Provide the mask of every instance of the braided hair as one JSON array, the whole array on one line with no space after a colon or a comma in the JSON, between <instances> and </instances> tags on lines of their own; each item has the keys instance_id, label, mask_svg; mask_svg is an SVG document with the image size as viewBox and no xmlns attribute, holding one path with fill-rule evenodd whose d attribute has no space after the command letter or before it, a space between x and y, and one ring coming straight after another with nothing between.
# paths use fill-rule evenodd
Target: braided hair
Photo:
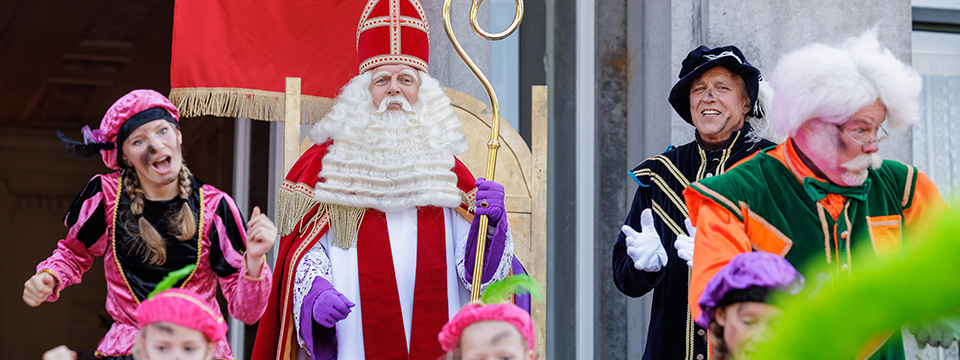
<instances>
[{"instance_id":1,"label":"braided hair","mask_svg":"<svg viewBox=\"0 0 960 360\"><path fill-rule=\"evenodd\" d=\"M125 194L131 199L130 210L125 216L126 229L131 236L143 240L138 250L146 263L153 265L160 265L166 263L166 251L164 239L152 224L143 216L145 193L141 185L136 171L125 171L124 186ZM197 229L197 220L187 201L192 192L191 173L184 163L182 163L178 176L179 197L183 200L181 208L170 220L175 226L175 233L171 234L180 241L185 241L193 238Z\"/></svg>"}]
</instances>

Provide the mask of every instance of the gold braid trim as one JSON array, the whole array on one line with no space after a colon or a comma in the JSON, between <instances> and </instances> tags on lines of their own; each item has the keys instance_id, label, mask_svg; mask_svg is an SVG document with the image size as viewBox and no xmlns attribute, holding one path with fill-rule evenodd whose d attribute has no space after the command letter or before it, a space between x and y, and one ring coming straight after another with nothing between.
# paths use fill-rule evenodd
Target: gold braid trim
<instances>
[{"instance_id":1,"label":"gold braid trim","mask_svg":"<svg viewBox=\"0 0 960 360\"><path fill-rule=\"evenodd\" d=\"M823 206L820 202L816 202L818 214L821 222L822 231L824 235L824 240L826 263L831 265L832 261L830 238L827 219L826 220L825 211Z\"/></svg>"},{"instance_id":2,"label":"gold braid trim","mask_svg":"<svg viewBox=\"0 0 960 360\"><path fill-rule=\"evenodd\" d=\"M199 216L197 235L197 261L193 270L187 278L181 283L180 288L184 287L188 281L190 281L200 267L200 263L202 258L202 248L203 230L203 226L205 219L204 215L205 211L204 192L202 186L198 187L199 199Z\"/></svg>"},{"instance_id":3,"label":"gold braid trim","mask_svg":"<svg viewBox=\"0 0 960 360\"><path fill-rule=\"evenodd\" d=\"M176 88L171 90L169 98L176 106L181 117L196 117L206 115L211 115L223 117L237 117L269 121L284 121L285 105L285 92L279 92L240 88L198 87L191 88ZM309 95L301 95L301 106L302 124L315 124L329 111L333 104L333 99Z\"/></svg>"},{"instance_id":4,"label":"gold braid trim","mask_svg":"<svg viewBox=\"0 0 960 360\"><path fill-rule=\"evenodd\" d=\"M686 320L685 325L686 333L686 345L685 347L686 351L685 360L693 360L694 358L695 347L694 342L694 330L695 328L689 303L688 301L686 307ZM689 296L689 288L692 277L692 269L688 267L687 270L687 291Z\"/></svg>"},{"instance_id":5,"label":"gold braid trim","mask_svg":"<svg viewBox=\"0 0 960 360\"><path fill-rule=\"evenodd\" d=\"M321 204L321 209L317 213L323 212L327 214L329 219L330 228L328 232L331 244L346 250L352 248L355 244L355 240L366 209L346 205L328 204Z\"/></svg>"},{"instance_id":6,"label":"gold braid trim","mask_svg":"<svg viewBox=\"0 0 960 360\"><path fill-rule=\"evenodd\" d=\"M669 217L667 213L661 208L659 204L655 202L651 202L651 208L661 219L676 235L685 234L683 230L679 226L673 219Z\"/></svg>"},{"instance_id":7,"label":"gold braid trim","mask_svg":"<svg viewBox=\"0 0 960 360\"><path fill-rule=\"evenodd\" d=\"M689 212L682 197L669 187L665 180L656 173L649 169L642 169L633 173L638 176L648 176L668 198L678 210L680 210L684 217L689 217Z\"/></svg>"},{"instance_id":8,"label":"gold braid trim","mask_svg":"<svg viewBox=\"0 0 960 360\"><path fill-rule=\"evenodd\" d=\"M658 155L651 158L652 159L661 162L674 176L683 186L684 188L689 186L690 182L682 173L675 164L670 161L669 159L662 155Z\"/></svg>"}]
</instances>

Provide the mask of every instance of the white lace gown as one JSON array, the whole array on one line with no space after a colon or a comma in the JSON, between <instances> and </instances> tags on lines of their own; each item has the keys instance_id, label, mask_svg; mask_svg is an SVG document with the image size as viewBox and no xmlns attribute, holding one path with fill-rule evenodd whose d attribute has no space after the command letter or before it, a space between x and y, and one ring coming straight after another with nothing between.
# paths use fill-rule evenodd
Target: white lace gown
<instances>
[{"instance_id":1,"label":"white lace gown","mask_svg":"<svg viewBox=\"0 0 960 360\"><path fill-rule=\"evenodd\" d=\"M364 359L362 323L362 301L360 294L356 246L346 250L329 244L330 234L326 233L305 255L298 265L294 282L293 314L301 347L299 359L309 359L300 330L300 312L303 299L317 275L331 282L334 288L356 304L347 318L337 323L338 359ZM417 211L415 207L405 210L386 212L386 219L403 320L406 339L409 348L417 257ZM469 302L471 285L465 279L464 255L470 224L452 208L443 208L444 225L447 236L446 250L448 317L452 318L461 307ZM494 277L481 287L509 275L513 257L512 237L508 228L505 246Z\"/></svg>"}]
</instances>

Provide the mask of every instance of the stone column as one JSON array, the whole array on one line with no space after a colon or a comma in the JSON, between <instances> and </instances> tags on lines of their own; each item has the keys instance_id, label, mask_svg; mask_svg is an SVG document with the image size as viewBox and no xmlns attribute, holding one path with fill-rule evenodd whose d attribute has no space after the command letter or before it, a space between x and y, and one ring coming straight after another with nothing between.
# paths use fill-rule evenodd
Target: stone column
<instances>
[{"instance_id":1,"label":"stone column","mask_svg":"<svg viewBox=\"0 0 960 360\"><path fill-rule=\"evenodd\" d=\"M423 0L422 2L430 28L430 55L429 63L431 76L439 80L442 85L464 92L480 100L489 105L488 96L480 83L463 62L448 39L443 27L442 12L443 0ZM491 69L490 42L478 36L471 27L469 21L470 0L453 0L451 4L451 25L461 45L485 75L489 78ZM499 31L503 29L489 29L489 6L483 6L478 13L478 20L482 27L488 31Z\"/></svg>"},{"instance_id":2,"label":"stone column","mask_svg":"<svg viewBox=\"0 0 960 360\"><path fill-rule=\"evenodd\" d=\"M628 108L628 73L630 56L627 50L627 0L596 0L596 61L595 77L596 165L595 213L594 286L594 359L627 359L628 334L623 329L627 327L627 298L616 287L612 279L612 249L617 239L632 196L627 195L626 187L633 184L626 175L627 122Z\"/></svg>"}]
</instances>

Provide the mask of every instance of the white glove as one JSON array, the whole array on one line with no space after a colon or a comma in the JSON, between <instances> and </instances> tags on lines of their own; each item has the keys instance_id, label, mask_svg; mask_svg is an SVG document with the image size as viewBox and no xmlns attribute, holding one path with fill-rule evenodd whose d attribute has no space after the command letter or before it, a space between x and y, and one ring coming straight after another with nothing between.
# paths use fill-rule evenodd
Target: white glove
<instances>
[{"instance_id":1,"label":"white glove","mask_svg":"<svg viewBox=\"0 0 960 360\"><path fill-rule=\"evenodd\" d=\"M692 224L688 217L684 222L687 232L689 236L682 234L677 235L677 237L674 246L677 250L677 255L682 259L686 261L688 266L692 268L694 251L694 239L696 235L696 229Z\"/></svg>"},{"instance_id":2,"label":"white glove","mask_svg":"<svg viewBox=\"0 0 960 360\"><path fill-rule=\"evenodd\" d=\"M667 255L663 247L659 236L654 226L653 218L651 209L647 208L641 212L641 232L637 233L633 228L628 225L622 225L622 231L626 237L625 241L627 249L627 253L634 262L634 267L638 270L649 272L658 272L667 262Z\"/></svg>"}]
</instances>

